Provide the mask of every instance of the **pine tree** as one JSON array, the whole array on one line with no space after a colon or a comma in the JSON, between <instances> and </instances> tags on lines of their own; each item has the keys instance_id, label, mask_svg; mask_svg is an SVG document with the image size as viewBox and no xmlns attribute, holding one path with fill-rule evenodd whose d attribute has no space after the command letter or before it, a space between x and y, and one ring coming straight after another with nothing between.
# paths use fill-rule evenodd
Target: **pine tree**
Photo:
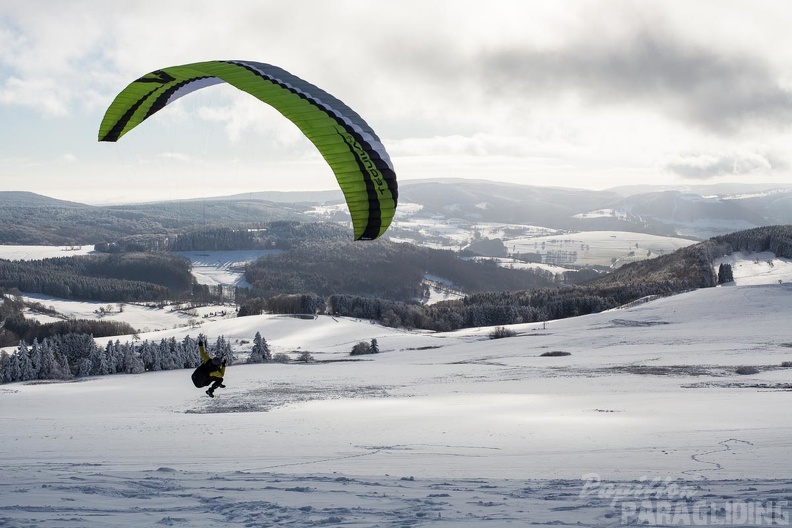
<instances>
[{"instance_id":1,"label":"pine tree","mask_svg":"<svg viewBox=\"0 0 792 528\"><path fill-rule=\"evenodd\" d=\"M161 370L161 361L159 355L159 349L147 340L141 346L139 350L139 354L146 371L157 371Z\"/></svg>"},{"instance_id":2,"label":"pine tree","mask_svg":"<svg viewBox=\"0 0 792 528\"><path fill-rule=\"evenodd\" d=\"M77 372L76 377L86 377L91 375L92 365L90 358L86 357L79 360L77 366Z\"/></svg>"},{"instance_id":3,"label":"pine tree","mask_svg":"<svg viewBox=\"0 0 792 528\"><path fill-rule=\"evenodd\" d=\"M62 377L58 379L68 379L72 378L73 374L71 370L68 358L61 350L55 348L55 354L56 362L58 365L58 369ZM53 343L53 347L55 346Z\"/></svg>"},{"instance_id":4,"label":"pine tree","mask_svg":"<svg viewBox=\"0 0 792 528\"><path fill-rule=\"evenodd\" d=\"M105 352L106 360L110 368L111 373L120 373L124 372L124 357L121 348L120 341L116 340L115 342L109 341L106 347Z\"/></svg>"},{"instance_id":5,"label":"pine tree","mask_svg":"<svg viewBox=\"0 0 792 528\"><path fill-rule=\"evenodd\" d=\"M201 361L197 345L197 342L188 336L186 336L181 343L185 356L185 367L190 368L195 368L201 364Z\"/></svg>"},{"instance_id":6,"label":"pine tree","mask_svg":"<svg viewBox=\"0 0 792 528\"><path fill-rule=\"evenodd\" d=\"M2 379L4 383L10 383L19 381L20 377L19 360L16 353L4 356Z\"/></svg>"},{"instance_id":7,"label":"pine tree","mask_svg":"<svg viewBox=\"0 0 792 528\"><path fill-rule=\"evenodd\" d=\"M257 332L254 338L250 356L248 357L247 363L260 363L270 361L271 357L270 351L265 339L261 336L260 332Z\"/></svg>"},{"instance_id":8,"label":"pine tree","mask_svg":"<svg viewBox=\"0 0 792 528\"><path fill-rule=\"evenodd\" d=\"M29 350L27 346L24 342L20 342L20 343L15 354L17 357L17 361L19 368L17 380L22 381L29 381L37 378L37 374L33 369L33 365L30 356Z\"/></svg>"},{"instance_id":9,"label":"pine tree","mask_svg":"<svg viewBox=\"0 0 792 528\"><path fill-rule=\"evenodd\" d=\"M122 345L123 361L123 372L130 374L139 374L145 372L145 366L141 358L132 345L126 343Z\"/></svg>"},{"instance_id":10,"label":"pine tree","mask_svg":"<svg viewBox=\"0 0 792 528\"><path fill-rule=\"evenodd\" d=\"M41 347L37 339L34 339L30 351L30 358L35 379L41 379L42 357L42 352Z\"/></svg>"},{"instance_id":11,"label":"pine tree","mask_svg":"<svg viewBox=\"0 0 792 528\"><path fill-rule=\"evenodd\" d=\"M96 346L95 341L89 351L88 358L87 358L90 364L90 375L107 375L111 373L104 351L97 346Z\"/></svg>"},{"instance_id":12,"label":"pine tree","mask_svg":"<svg viewBox=\"0 0 792 528\"><path fill-rule=\"evenodd\" d=\"M223 336L218 336L215 345L214 351L214 355L223 357L228 365L232 364L234 359L235 359L229 343L228 344Z\"/></svg>"},{"instance_id":13,"label":"pine tree","mask_svg":"<svg viewBox=\"0 0 792 528\"><path fill-rule=\"evenodd\" d=\"M731 264L720 264L718 272L718 284L723 284L728 282L732 282L734 280L732 267Z\"/></svg>"},{"instance_id":14,"label":"pine tree","mask_svg":"<svg viewBox=\"0 0 792 528\"><path fill-rule=\"evenodd\" d=\"M40 366L38 374L38 379L61 379L59 367L55 358L54 351L49 339L44 339L40 345L38 343L35 339L32 346L40 348Z\"/></svg>"},{"instance_id":15,"label":"pine tree","mask_svg":"<svg viewBox=\"0 0 792 528\"><path fill-rule=\"evenodd\" d=\"M272 355L266 339L262 336L261 339L261 345L262 355L264 359L264 360L268 362L272 360Z\"/></svg>"},{"instance_id":16,"label":"pine tree","mask_svg":"<svg viewBox=\"0 0 792 528\"><path fill-rule=\"evenodd\" d=\"M376 338L373 338L371 341L371 353L379 353L379 349L378 342Z\"/></svg>"},{"instance_id":17,"label":"pine tree","mask_svg":"<svg viewBox=\"0 0 792 528\"><path fill-rule=\"evenodd\" d=\"M163 338L158 345L158 354L160 358L160 366L161 370L173 370L180 367L177 364L174 349L169 341Z\"/></svg>"}]
</instances>

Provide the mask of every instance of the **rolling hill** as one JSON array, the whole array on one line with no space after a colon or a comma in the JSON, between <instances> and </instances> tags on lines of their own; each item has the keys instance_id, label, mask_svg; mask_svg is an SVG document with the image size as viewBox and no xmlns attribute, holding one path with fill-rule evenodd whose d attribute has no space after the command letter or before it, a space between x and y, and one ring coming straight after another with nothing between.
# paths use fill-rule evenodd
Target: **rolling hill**
<instances>
[{"instance_id":1,"label":"rolling hill","mask_svg":"<svg viewBox=\"0 0 792 528\"><path fill-rule=\"evenodd\" d=\"M430 219L434 221L455 222L472 226L478 224L499 224L517 226L536 226L558 231L618 230L659 235L704 239L738 230L769 225L792 223L792 190L782 186L704 186L673 189L640 186L601 191L527 186L472 180L439 180L435 181L404 181L400 187L400 209L408 213L394 222L393 231L410 230L408 219ZM262 223L282 220L307 222L321 220L347 222L348 218L341 195L336 191L274 193L258 192L222 197L114 206L92 206L52 199L31 193L0 191L0 219L4 226L0 239L2 244L64 244L81 245L115 241L128 236L169 236L192 229L208 227L259 227Z\"/></svg>"}]
</instances>

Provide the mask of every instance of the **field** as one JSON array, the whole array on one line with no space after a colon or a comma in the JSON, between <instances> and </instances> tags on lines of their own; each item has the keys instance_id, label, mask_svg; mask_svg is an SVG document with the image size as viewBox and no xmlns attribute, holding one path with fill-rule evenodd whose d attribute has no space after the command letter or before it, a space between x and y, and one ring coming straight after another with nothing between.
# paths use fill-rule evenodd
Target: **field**
<instances>
[{"instance_id":1,"label":"field","mask_svg":"<svg viewBox=\"0 0 792 528\"><path fill-rule=\"evenodd\" d=\"M616 268L628 263L647 259L666 254L695 243L695 241L679 238L618 231L594 231L526 238L518 238L505 241L508 248L512 253L542 253L545 262L561 265L588 266L612 266Z\"/></svg>"}]
</instances>

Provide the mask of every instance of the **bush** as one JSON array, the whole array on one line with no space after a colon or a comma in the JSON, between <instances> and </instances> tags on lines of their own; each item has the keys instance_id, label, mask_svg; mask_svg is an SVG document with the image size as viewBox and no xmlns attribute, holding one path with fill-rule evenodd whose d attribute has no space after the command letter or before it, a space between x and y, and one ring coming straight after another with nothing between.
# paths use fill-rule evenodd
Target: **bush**
<instances>
[{"instance_id":1,"label":"bush","mask_svg":"<svg viewBox=\"0 0 792 528\"><path fill-rule=\"evenodd\" d=\"M756 368L751 366L741 366L735 370L736 373L742 375L749 375L758 374L759 372L760 371Z\"/></svg>"},{"instance_id":2,"label":"bush","mask_svg":"<svg viewBox=\"0 0 792 528\"><path fill-rule=\"evenodd\" d=\"M547 352L540 354L540 357L553 357L570 356L571 354L570 352L560 351L549 351L551 352Z\"/></svg>"},{"instance_id":3,"label":"bush","mask_svg":"<svg viewBox=\"0 0 792 528\"><path fill-rule=\"evenodd\" d=\"M288 355L284 353L278 353L273 356L272 361L272 362L279 363L288 363L291 361Z\"/></svg>"},{"instance_id":4,"label":"bush","mask_svg":"<svg viewBox=\"0 0 792 528\"><path fill-rule=\"evenodd\" d=\"M510 329L503 327L498 327L493 330L489 335L489 339L494 339L507 338L516 336L516 332Z\"/></svg>"},{"instance_id":5,"label":"bush","mask_svg":"<svg viewBox=\"0 0 792 528\"><path fill-rule=\"evenodd\" d=\"M298 356L297 361L306 363L313 362L314 360L313 356L308 351L304 351Z\"/></svg>"},{"instance_id":6,"label":"bush","mask_svg":"<svg viewBox=\"0 0 792 528\"><path fill-rule=\"evenodd\" d=\"M792 361L785 361L781 363L781 367L792 367Z\"/></svg>"},{"instance_id":7,"label":"bush","mask_svg":"<svg viewBox=\"0 0 792 528\"><path fill-rule=\"evenodd\" d=\"M370 354L374 353L372 347L369 343L362 341L354 345L351 352L351 356Z\"/></svg>"}]
</instances>

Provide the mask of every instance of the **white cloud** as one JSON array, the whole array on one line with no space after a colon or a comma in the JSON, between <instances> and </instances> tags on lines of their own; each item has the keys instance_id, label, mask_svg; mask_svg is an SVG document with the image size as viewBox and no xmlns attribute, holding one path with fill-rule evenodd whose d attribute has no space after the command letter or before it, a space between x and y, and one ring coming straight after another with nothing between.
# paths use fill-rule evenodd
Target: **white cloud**
<instances>
[{"instance_id":1,"label":"white cloud","mask_svg":"<svg viewBox=\"0 0 792 528\"><path fill-rule=\"evenodd\" d=\"M67 114L69 109L69 102L62 97L57 95L58 91L53 79L40 78L25 80L10 76L0 88L0 104L12 106L24 106L46 115L59 116Z\"/></svg>"},{"instance_id":2,"label":"white cloud","mask_svg":"<svg viewBox=\"0 0 792 528\"><path fill-rule=\"evenodd\" d=\"M744 151L738 152L683 154L675 156L667 162L665 168L669 171L690 179L709 179L720 176L726 176L743 175L770 171L774 168L772 161L765 155L757 152Z\"/></svg>"}]
</instances>

